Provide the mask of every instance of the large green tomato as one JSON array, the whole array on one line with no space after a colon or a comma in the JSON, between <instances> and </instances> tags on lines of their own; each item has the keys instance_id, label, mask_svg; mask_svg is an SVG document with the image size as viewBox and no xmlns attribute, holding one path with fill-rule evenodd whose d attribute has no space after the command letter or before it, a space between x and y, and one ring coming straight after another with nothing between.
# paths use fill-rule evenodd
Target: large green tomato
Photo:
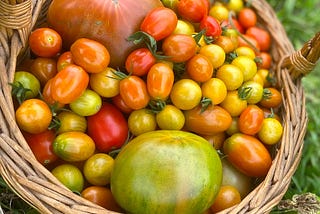
<instances>
[{"instance_id":1,"label":"large green tomato","mask_svg":"<svg viewBox=\"0 0 320 214\"><path fill-rule=\"evenodd\" d=\"M115 159L114 169L111 175L111 190L115 198L119 205L130 213L142 214L149 213L155 214L159 213L174 214L172 213L195 214L203 213L210 207L219 191L222 180L222 167L220 159L215 149L203 138L197 135L187 132L175 130L158 130L142 134L130 141L121 151Z\"/></svg>"}]
</instances>

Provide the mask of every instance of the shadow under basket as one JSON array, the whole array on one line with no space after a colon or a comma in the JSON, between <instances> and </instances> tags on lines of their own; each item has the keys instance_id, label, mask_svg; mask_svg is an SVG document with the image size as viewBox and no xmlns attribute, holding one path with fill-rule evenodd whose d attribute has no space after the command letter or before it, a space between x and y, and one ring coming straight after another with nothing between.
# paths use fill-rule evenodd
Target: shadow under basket
<instances>
[{"instance_id":1,"label":"shadow under basket","mask_svg":"<svg viewBox=\"0 0 320 214\"><path fill-rule=\"evenodd\" d=\"M15 114L11 92L11 88L8 83L13 81L16 66L26 53L28 37L32 29L44 20L50 1L40 0L0 0L0 113L0 174L13 191L25 201L42 213L116 213L102 208L84 199L68 190L43 166L36 160L15 121ZM304 91L301 82L301 78L313 69L319 57L320 47L320 34L318 33L299 50L295 51L274 11L265 0L251 0L252 8L256 10L259 24L269 31L273 41L271 49L271 54L274 61L272 69L275 73L282 94L283 104L280 114L283 121L284 131L282 139L277 145L274 152L272 165L267 175L262 182L251 191L239 204L219 213L269 213L273 207L279 203L287 190L293 175L300 161L308 120L306 111Z\"/></svg>"}]
</instances>

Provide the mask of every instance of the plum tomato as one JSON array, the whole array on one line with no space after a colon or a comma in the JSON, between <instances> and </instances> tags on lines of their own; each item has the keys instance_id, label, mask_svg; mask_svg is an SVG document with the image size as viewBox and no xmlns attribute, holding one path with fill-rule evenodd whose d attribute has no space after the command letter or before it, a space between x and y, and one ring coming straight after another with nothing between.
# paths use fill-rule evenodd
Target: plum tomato
<instances>
[{"instance_id":1,"label":"plum tomato","mask_svg":"<svg viewBox=\"0 0 320 214\"><path fill-rule=\"evenodd\" d=\"M100 110L102 104L102 100L98 93L95 92L95 91L88 89L86 89L81 95L80 97L70 103L69 106L72 111L81 116L88 116L92 115L96 113Z\"/></svg>"},{"instance_id":2,"label":"plum tomato","mask_svg":"<svg viewBox=\"0 0 320 214\"><path fill-rule=\"evenodd\" d=\"M55 76L57 72L57 63L55 59L51 58L37 57L33 62L30 69L30 72L35 75L35 76L40 82L41 86L44 86L47 81Z\"/></svg>"},{"instance_id":3,"label":"plum tomato","mask_svg":"<svg viewBox=\"0 0 320 214\"><path fill-rule=\"evenodd\" d=\"M57 71L59 71L66 67L67 66L71 64L74 64L72 57L71 51L67 51L63 52L58 58L57 61Z\"/></svg>"},{"instance_id":4,"label":"plum tomato","mask_svg":"<svg viewBox=\"0 0 320 214\"><path fill-rule=\"evenodd\" d=\"M56 132L58 134L65 132L74 131L85 132L87 128L87 122L85 117L79 115L74 112L70 111L61 111L58 115L57 117L59 121L60 125Z\"/></svg>"},{"instance_id":5,"label":"plum tomato","mask_svg":"<svg viewBox=\"0 0 320 214\"><path fill-rule=\"evenodd\" d=\"M206 17L208 8L207 4L203 1L199 0L180 0L177 4L177 9L179 16L183 17L182 18L191 22L198 23L205 17Z\"/></svg>"},{"instance_id":6,"label":"plum tomato","mask_svg":"<svg viewBox=\"0 0 320 214\"><path fill-rule=\"evenodd\" d=\"M213 17L209 15L210 16L205 16L201 21L199 26L200 30L205 30L205 35L209 37L216 38L218 38L222 33L222 29L218 20Z\"/></svg>"},{"instance_id":7,"label":"plum tomato","mask_svg":"<svg viewBox=\"0 0 320 214\"><path fill-rule=\"evenodd\" d=\"M264 113L262 109L256 105L248 105L241 113L238 120L238 127L240 131L241 132L245 134L252 135L254 135L258 133L262 126L262 125L264 118Z\"/></svg>"}]
</instances>

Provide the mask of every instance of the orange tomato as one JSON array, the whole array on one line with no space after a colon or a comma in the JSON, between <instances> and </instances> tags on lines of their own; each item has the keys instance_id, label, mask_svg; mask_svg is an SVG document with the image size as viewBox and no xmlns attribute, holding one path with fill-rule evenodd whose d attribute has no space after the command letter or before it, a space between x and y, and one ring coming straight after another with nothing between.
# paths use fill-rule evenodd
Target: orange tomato
<instances>
[{"instance_id":1,"label":"orange tomato","mask_svg":"<svg viewBox=\"0 0 320 214\"><path fill-rule=\"evenodd\" d=\"M192 80L199 82L204 82L208 80L212 77L213 73L213 66L210 60L208 57L201 54L195 54L186 64L186 71Z\"/></svg>"},{"instance_id":2,"label":"orange tomato","mask_svg":"<svg viewBox=\"0 0 320 214\"><path fill-rule=\"evenodd\" d=\"M231 207L241 202L241 197L239 192L235 187L228 185L225 185L221 186L217 196L214 201L214 202L210 208L213 213L215 213Z\"/></svg>"}]
</instances>

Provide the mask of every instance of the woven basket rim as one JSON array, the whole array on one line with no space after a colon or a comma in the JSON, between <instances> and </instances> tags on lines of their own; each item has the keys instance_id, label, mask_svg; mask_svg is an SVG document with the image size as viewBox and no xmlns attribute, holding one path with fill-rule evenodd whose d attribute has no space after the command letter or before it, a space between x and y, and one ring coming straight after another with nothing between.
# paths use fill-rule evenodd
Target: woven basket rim
<instances>
[{"instance_id":1,"label":"woven basket rim","mask_svg":"<svg viewBox=\"0 0 320 214\"><path fill-rule=\"evenodd\" d=\"M0 19L0 57L0 105L1 109L0 114L0 174L14 191L25 201L42 213L116 213L104 209L76 195L67 189L43 166L36 160L21 133L14 119L14 111L10 88L6 83L12 80L19 57L26 52L27 38L31 31L39 22L45 18L47 8L52 0L24 1L14 1L13 5L0 0L0 13L4 6L9 6L14 12L15 6L19 6L19 10L25 10L31 12L32 16L28 20L29 25L25 24L18 26L8 24ZM303 145L303 140L306 132L308 119L306 111L305 98L301 78L313 69L319 57L320 47L319 32L299 51L295 51L282 25L270 5L264 0L251 0L251 4L258 14L259 24L268 29L271 34L273 41L271 53L276 61L274 68L280 86L284 104L281 110L284 129L283 137L276 150L271 169L263 181L237 205L219 213L268 213L282 198L288 188L292 177L300 161Z\"/></svg>"}]
</instances>

